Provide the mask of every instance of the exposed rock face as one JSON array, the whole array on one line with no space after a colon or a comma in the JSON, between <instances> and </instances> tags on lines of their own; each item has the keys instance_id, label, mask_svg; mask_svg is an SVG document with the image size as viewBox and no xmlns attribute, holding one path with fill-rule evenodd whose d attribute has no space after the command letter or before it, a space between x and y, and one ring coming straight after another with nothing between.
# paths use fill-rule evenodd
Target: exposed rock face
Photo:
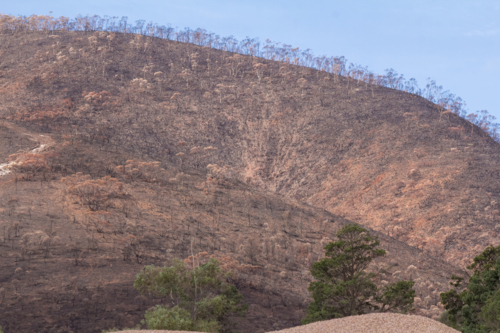
<instances>
[{"instance_id":1,"label":"exposed rock face","mask_svg":"<svg viewBox=\"0 0 500 333\"><path fill-rule=\"evenodd\" d=\"M389 255L369 268L381 272L380 285L400 279L414 279L417 292L416 304L422 314L435 318L439 313L439 293L448 290L448 278L489 244L498 245L499 219L499 147L487 135L455 115L443 115L439 107L417 96L303 68L179 43L118 34L111 39L101 34L65 33L56 39L34 33L21 35L0 35L3 61L0 71L0 131L7 140L0 141L0 164L17 161L12 173L0 176L0 226L4 234L1 245L0 307L6 315L7 332L27 332L38 326L50 331L97 331L115 326L132 326L155 301L142 298L132 288L133 277L144 264L161 264L175 257L188 257L190 239L195 239L197 250L232 260L239 274L237 282L252 306L244 329L270 329L297 325L308 301L309 266L322 255L322 247L335 238L335 231L349 220L374 229ZM99 187L99 198L93 201L83 195ZM256 75L254 66L260 62L268 66ZM32 150L48 141L45 150ZM24 152L7 159L21 148Z\"/></svg>"}]
</instances>

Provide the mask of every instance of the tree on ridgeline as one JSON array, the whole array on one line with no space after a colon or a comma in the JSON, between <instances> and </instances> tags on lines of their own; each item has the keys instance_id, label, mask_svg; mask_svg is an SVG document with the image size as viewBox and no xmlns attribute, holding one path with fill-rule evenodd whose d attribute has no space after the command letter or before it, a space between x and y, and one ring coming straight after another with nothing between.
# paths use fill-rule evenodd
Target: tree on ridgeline
<instances>
[{"instance_id":1,"label":"tree on ridgeline","mask_svg":"<svg viewBox=\"0 0 500 333\"><path fill-rule=\"evenodd\" d=\"M493 122L497 119L486 111L479 111L472 113L465 109L465 102L459 97L437 85L435 80L427 79L427 84L421 90L414 78L407 80L391 68L386 70L386 75L375 75L362 66L351 63L344 57L314 56L309 49L301 50L290 45L273 42L267 39L262 47L260 42L256 39L247 38L241 41L236 40L233 36L222 38L203 29L193 29L187 28L177 31L173 28L158 25L151 22L146 24L144 20L137 20L135 26L128 23L128 17L122 17L117 23L116 18L102 18L98 15L88 16L79 16L74 19L63 17L57 18L45 15L17 16L0 14L0 33L24 34L30 31L40 31L52 37L58 37L55 32L79 31L92 32L129 33L136 34L136 41L142 40L143 36L160 38L197 45L280 62L288 64L313 68L319 71L334 74L334 83L339 76L385 87L404 91L421 96L438 105L469 121L472 126L478 126L498 142L500 138L500 124ZM133 42L136 47L140 44L144 46L143 51L147 49L148 43L142 43ZM189 86L187 75L183 75L187 86ZM105 63L101 63L103 70L103 77L105 73ZM92 36L90 40L91 45L96 37ZM231 75L237 75L238 71L234 70ZM188 65L197 64L196 60Z\"/></svg>"}]
</instances>

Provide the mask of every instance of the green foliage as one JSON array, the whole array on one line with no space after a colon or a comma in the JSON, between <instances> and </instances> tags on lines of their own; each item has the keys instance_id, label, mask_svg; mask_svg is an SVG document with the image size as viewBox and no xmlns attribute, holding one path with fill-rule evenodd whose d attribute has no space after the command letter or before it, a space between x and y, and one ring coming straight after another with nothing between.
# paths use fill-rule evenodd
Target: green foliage
<instances>
[{"instance_id":1,"label":"green foliage","mask_svg":"<svg viewBox=\"0 0 500 333\"><path fill-rule=\"evenodd\" d=\"M373 312L399 311L405 313L411 310L415 293L413 289L414 282L408 281L402 281L386 286L380 291L372 281L376 274L371 273L367 274L365 270L371 261L386 254L385 250L379 248L380 241L375 237L370 236L367 230L351 223L337 232L338 241L329 243L325 248L325 257L312 265L311 273L316 280L310 283L309 289L314 300L308 307L308 313L301 323L306 324L318 321Z\"/></svg>"},{"instance_id":2,"label":"green foliage","mask_svg":"<svg viewBox=\"0 0 500 333\"><path fill-rule=\"evenodd\" d=\"M498 288L487 300L485 304L481 309L479 316L484 324L484 328L486 328L491 332L500 333L500 291Z\"/></svg>"},{"instance_id":3,"label":"green foliage","mask_svg":"<svg viewBox=\"0 0 500 333\"><path fill-rule=\"evenodd\" d=\"M452 290L441 294L441 301L447 311L448 316L449 326L453 327L465 333L494 332L500 332L500 295L499 291L500 283L500 247L489 246L481 254L474 258L473 263L466 268L473 271L468 283L462 291ZM452 276L452 282L449 283L457 289L461 289L463 278Z\"/></svg>"},{"instance_id":4,"label":"green foliage","mask_svg":"<svg viewBox=\"0 0 500 333\"><path fill-rule=\"evenodd\" d=\"M209 322L205 320L199 320L195 323L193 320L189 311L178 306L170 308L158 305L146 311L145 318L148 329L161 330L197 331L208 332L218 332L220 328L220 325L217 321L213 320Z\"/></svg>"},{"instance_id":5,"label":"green foliage","mask_svg":"<svg viewBox=\"0 0 500 333\"><path fill-rule=\"evenodd\" d=\"M384 287L381 295L375 296L376 301L381 305L377 308L379 312L398 311L405 313L413 310L412 306L414 301L415 293L413 289L414 283L413 281L406 281L402 280Z\"/></svg>"},{"instance_id":6,"label":"green foliage","mask_svg":"<svg viewBox=\"0 0 500 333\"><path fill-rule=\"evenodd\" d=\"M453 327L453 323L450 320L450 316L448 312L449 311L443 311L440 317L439 321L444 324L448 326Z\"/></svg>"},{"instance_id":7,"label":"green foliage","mask_svg":"<svg viewBox=\"0 0 500 333\"><path fill-rule=\"evenodd\" d=\"M193 264L194 268L190 267L177 259L172 267L164 267L146 266L137 276L134 286L143 294L147 294L157 297L167 297L169 301L169 306L157 306L148 310L145 316L145 322L150 329L182 330L192 330L208 332L230 332L234 325L230 320L230 316L246 314L248 308L247 304L242 304L243 297L234 286L228 282L229 275L222 272L219 261L212 258L207 263L200 265Z\"/></svg>"},{"instance_id":8,"label":"green foliage","mask_svg":"<svg viewBox=\"0 0 500 333\"><path fill-rule=\"evenodd\" d=\"M0 325L0 333L3 333L2 327Z\"/></svg>"}]
</instances>

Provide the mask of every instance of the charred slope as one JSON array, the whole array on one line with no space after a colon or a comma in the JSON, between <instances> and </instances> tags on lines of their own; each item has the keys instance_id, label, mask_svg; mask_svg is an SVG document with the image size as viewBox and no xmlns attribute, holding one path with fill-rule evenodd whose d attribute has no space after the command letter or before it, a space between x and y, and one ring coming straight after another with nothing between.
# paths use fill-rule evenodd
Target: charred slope
<instances>
[{"instance_id":1,"label":"charred slope","mask_svg":"<svg viewBox=\"0 0 500 333\"><path fill-rule=\"evenodd\" d=\"M499 146L477 127L417 96L300 67L185 44L130 35L69 33L49 36L41 34L2 35L2 64L0 80L3 116L46 131L55 131L117 150L130 150L185 167L203 168L210 163L231 166L240 179L328 210L369 226L456 264L464 265L484 247L497 242L499 211ZM210 157L198 153L197 146L218 148Z\"/></svg>"},{"instance_id":2,"label":"charred slope","mask_svg":"<svg viewBox=\"0 0 500 333\"><path fill-rule=\"evenodd\" d=\"M229 269L236 273L234 281L250 305L250 312L239 327L245 332L265 331L299 325L308 302L309 266L323 254L323 246L334 238L335 232L349 221L324 211L242 183L228 176L224 170L211 169L208 175L194 171L184 173L172 166L141 162L136 156L102 150L100 146L78 142L64 143L54 136L55 144L39 155L59 156L57 162L48 163L55 167L33 175L27 171L0 177L0 227L3 233L0 245L0 322L6 332L99 332L103 329L132 326L138 323L146 309L161 301L140 296L132 286L135 276L144 265L170 263L173 258L187 258L191 253L191 241L195 252L205 256L213 254ZM448 290L448 276L461 273L448 264L374 230L389 255L373 263L368 269L381 273L378 283L382 285L402 278L415 280L417 293L416 306L419 314L436 317L440 314L438 293ZM103 190L99 210L92 210L95 204L81 194L97 185ZM94 177L87 177L79 170L85 170Z\"/></svg>"},{"instance_id":3,"label":"charred slope","mask_svg":"<svg viewBox=\"0 0 500 333\"><path fill-rule=\"evenodd\" d=\"M305 241L315 254L296 271L286 266L288 245L281 244L275 261L249 264L245 247L228 253L244 265L271 267L249 276L265 276L276 265L275 282L264 283L283 296L286 283L307 273L307 267L321 252L321 238L330 237L336 225L318 222L341 219L293 200L298 200L345 217L423 250L424 254L406 246L408 255L397 256L403 269L392 266L386 281L405 275L413 277L411 265L430 269L419 282L420 294L428 299L420 305L425 312L438 301L436 288L443 291L452 266L439 267L428 255L461 265L498 237L498 146L479 129L417 96L303 68L170 41L101 32L94 34L85 33L0 35L0 115L12 129L14 123L33 132L34 137L50 135L56 144L39 156L13 156L30 166L1 179L3 195L1 226L13 227L16 220L23 229L4 239L2 249L7 267L2 282L12 291L16 260L32 265L22 241L23 234L47 229L51 216L58 216L68 235L78 232L78 236L60 240L60 257L78 263L66 250L66 245L94 256L98 222L110 228L110 238L123 229L120 237L132 236L124 243L117 239L109 257L116 261L104 281L114 281L121 271L129 273L119 282L129 286L135 274L125 268L135 256L130 239L144 237L144 231L158 232L143 220L144 213L152 223L179 225L171 237L180 237L168 245L168 258L153 253L143 256L165 260L174 256L187 256L185 247L194 229L205 227L199 242L225 238L242 245L243 226L254 231L263 252L266 245L259 233L291 240L306 237L297 230L315 230L317 236L297 242L294 251ZM110 175L125 185L124 195L113 198L100 217L83 206L82 201L67 194L72 185L89 180L99 180ZM262 196L291 201L286 208L275 209L261 203L253 205L250 193L260 193L256 187L280 194L281 198L264 191ZM219 228L228 234L215 236L213 223L219 220L219 210L228 211L234 206L240 211L221 214L240 226ZM104 311L88 310L88 318L80 317L85 305L97 310L89 293L74 316L83 328L91 313L104 316ZM178 203L179 216L170 218L161 197L165 191ZM220 179L228 181L249 197L239 196L215 189ZM127 197L143 203L132 209L138 212L130 226L122 220L131 210ZM37 281L26 273L28 295L39 292ZM7 305L19 311L21 297L11 293ZM32 202L40 202L37 222L26 222L34 210ZM140 242L141 246L158 246L158 235ZM250 285L245 293L264 303L266 292L252 294ZM188 218L195 206L201 210L197 223ZM270 226L295 220L292 230ZM13 152L6 141L2 141L2 157ZM50 212L51 202L59 202L63 210L57 213ZM193 198L199 195L214 202L200 205ZM217 245L202 245L199 250L214 253ZM263 206L277 215L258 217ZM137 302L136 316L150 303ZM35 251L41 266L46 254ZM279 309L294 319L289 306ZM167 216L153 215L157 205ZM46 271L52 282L55 265ZM395 247L405 246L384 235ZM306 222L304 209L314 212ZM68 245L74 238L81 241L79 246ZM90 263L82 269L100 271ZM150 160L161 161L162 172ZM45 252L58 253L54 244ZM104 327L121 311L115 310ZM290 252L287 258L300 257L296 252ZM16 185L25 192L11 192ZM21 131L12 132L24 141ZM16 139L26 149L34 148ZM185 178L193 177L191 188ZM230 244L217 251L227 252ZM285 280L276 278L284 271ZM208 164L210 179L205 178ZM125 297L122 304L132 304ZM305 292L306 280L300 289Z\"/></svg>"}]
</instances>

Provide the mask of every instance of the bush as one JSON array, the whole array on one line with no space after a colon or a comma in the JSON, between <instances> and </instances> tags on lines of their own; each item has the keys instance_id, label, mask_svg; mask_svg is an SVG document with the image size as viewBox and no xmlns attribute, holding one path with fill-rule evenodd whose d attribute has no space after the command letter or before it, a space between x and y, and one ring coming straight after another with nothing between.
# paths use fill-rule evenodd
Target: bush
<instances>
[{"instance_id":1,"label":"bush","mask_svg":"<svg viewBox=\"0 0 500 333\"><path fill-rule=\"evenodd\" d=\"M197 331L208 332L218 332L220 328L220 325L217 321L213 320L209 322L205 320L199 320L195 323L191 317L191 313L187 310L177 306L170 308L158 305L146 311L145 318L148 329L161 330Z\"/></svg>"},{"instance_id":2,"label":"bush","mask_svg":"<svg viewBox=\"0 0 500 333\"><path fill-rule=\"evenodd\" d=\"M137 276L134 287L144 294L148 294L158 297L167 297L170 304L176 304L173 307L158 305L148 310L145 315L145 323L149 329L180 330L229 333L235 325L230 320L230 316L245 314L248 308L247 304L241 304L243 297L235 287L227 281L232 273L223 273L219 261L213 258L203 265L196 265L194 257L192 267L177 259L172 267L164 267L146 266Z\"/></svg>"},{"instance_id":3,"label":"bush","mask_svg":"<svg viewBox=\"0 0 500 333\"><path fill-rule=\"evenodd\" d=\"M372 281L376 274L363 272L373 259L386 255L385 250L378 248L380 241L375 237L370 236L367 230L350 223L337 232L338 242L331 242L325 246L325 257L312 265L311 273L316 280L310 283L309 290L312 294L314 301L310 303L306 317L302 320L302 324L354 315L359 315L372 312L381 312L396 311L405 313L412 310L412 306L415 295L413 288L414 282L410 281L401 281L386 286L380 291Z\"/></svg>"}]
</instances>

